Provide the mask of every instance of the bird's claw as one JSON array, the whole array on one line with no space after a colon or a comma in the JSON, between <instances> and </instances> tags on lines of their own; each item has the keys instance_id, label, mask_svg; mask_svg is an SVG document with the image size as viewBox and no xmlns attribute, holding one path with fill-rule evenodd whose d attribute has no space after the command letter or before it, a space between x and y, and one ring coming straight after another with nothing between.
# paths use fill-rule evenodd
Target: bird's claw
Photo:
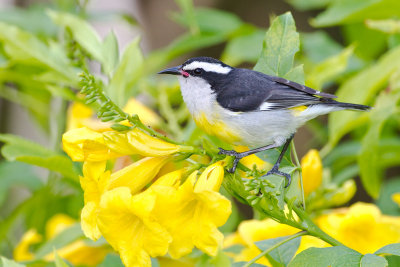
<instances>
[{"instance_id":1,"label":"bird's claw","mask_svg":"<svg viewBox=\"0 0 400 267\"><path fill-rule=\"evenodd\" d=\"M234 158L233 164L231 169L226 170L230 173L234 173L236 169L240 159L243 157L241 154L233 150L225 150L221 148L218 149L220 150L218 154L228 155L229 156L233 156Z\"/></svg>"},{"instance_id":2,"label":"bird's claw","mask_svg":"<svg viewBox=\"0 0 400 267\"><path fill-rule=\"evenodd\" d=\"M268 171L266 175L263 176L268 176L274 174L285 177L287 182L284 188L287 188L291 183L291 178L290 174L279 171L277 167L274 166L270 171Z\"/></svg>"},{"instance_id":3,"label":"bird's claw","mask_svg":"<svg viewBox=\"0 0 400 267\"><path fill-rule=\"evenodd\" d=\"M219 152L218 154L222 155L235 156L235 157L239 155L241 153L239 153L234 150L227 150L220 148L219 147Z\"/></svg>"}]
</instances>

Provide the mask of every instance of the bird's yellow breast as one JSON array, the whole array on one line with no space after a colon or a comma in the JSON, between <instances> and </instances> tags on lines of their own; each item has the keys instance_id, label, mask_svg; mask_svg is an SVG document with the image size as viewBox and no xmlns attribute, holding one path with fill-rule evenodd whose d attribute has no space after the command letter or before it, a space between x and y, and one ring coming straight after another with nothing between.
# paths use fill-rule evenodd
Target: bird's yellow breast
<instances>
[{"instance_id":1,"label":"bird's yellow breast","mask_svg":"<svg viewBox=\"0 0 400 267\"><path fill-rule=\"evenodd\" d=\"M200 114L194 117L194 119L199 128L200 128L210 135L216 136L223 141L229 143L235 143L240 141L241 139L237 132L236 132L230 127L222 121L218 119L214 118L210 118L210 116L207 116L206 113L202 112Z\"/></svg>"}]
</instances>

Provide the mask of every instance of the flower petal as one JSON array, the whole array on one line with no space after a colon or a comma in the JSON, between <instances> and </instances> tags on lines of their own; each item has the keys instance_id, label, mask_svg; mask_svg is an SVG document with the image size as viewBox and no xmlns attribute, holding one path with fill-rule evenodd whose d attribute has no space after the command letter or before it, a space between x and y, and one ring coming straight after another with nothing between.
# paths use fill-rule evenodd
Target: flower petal
<instances>
[{"instance_id":1,"label":"flower petal","mask_svg":"<svg viewBox=\"0 0 400 267\"><path fill-rule=\"evenodd\" d=\"M101 237L101 233L98 227L97 222L97 213L98 205L94 202L87 202L81 212L81 226L83 233L84 231L85 236L93 240L97 240Z\"/></svg>"},{"instance_id":2,"label":"flower petal","mask_svg":"<svg viewBox=\"0 0 400 267\"><path fill-rule=\"evenodd\" d=\"M112 189L118 187L128 187L131 189L131 193L134 194L138 192L144 188L148 183L150 183L157 174L162 166L168 162L172 158L168 157L147 157L132 164L112 174L110 182L108 189Z\"/></svg>"},{"instance_id":3,"label":"flower petal","mask_svg":"<svg viewBox=\"0 0 400 267\"><path fill-rule=\"evenodd\" d=\"M100 203L100 210L98 216L98 225L103 235L113 248L119 252L123 261L126 266L150 266L150 259L149 255L156 256L164 255L167 251L171 238L167 231L156 222L151 220L150 216L156 200L155 195L150 191L146 191L137 195L132 196L128 187L119 187L103 194Z\"/></svg>"}]
</instances>

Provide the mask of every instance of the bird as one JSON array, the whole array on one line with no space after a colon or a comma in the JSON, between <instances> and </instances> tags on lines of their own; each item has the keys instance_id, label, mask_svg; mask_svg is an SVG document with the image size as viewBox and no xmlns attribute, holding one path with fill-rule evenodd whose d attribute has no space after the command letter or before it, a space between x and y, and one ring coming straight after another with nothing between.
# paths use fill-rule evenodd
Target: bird
<instances>
[{"instance_id":1,"label":"bird","mask_svg":"<svg viewBox=\"0 0 400 267\"><path fill-rule=\"evenodd\" d=\"M223 141L233 145L243 145L254 149L242 152L219 148L219 153L234 157L233 165L229 172L234 173L239 162L242 158L262 151L283 146L276 162L266 176L274 174L287 178L285 188L291 184L291 175L279 170L280 163L297 129L311 119L335 111L348 109L359 111L368 111L371 106L349 103L339 102L333 99L335 95L319 91L281 77L273 76L249 69L232 67L215 58L207 57L195 57L187 60L181 65L162 70L157 74L170 74L178 76L182 97L190 113L198 127L202 129L208 134L216 136Z\"/></svg>"}]
</instances>

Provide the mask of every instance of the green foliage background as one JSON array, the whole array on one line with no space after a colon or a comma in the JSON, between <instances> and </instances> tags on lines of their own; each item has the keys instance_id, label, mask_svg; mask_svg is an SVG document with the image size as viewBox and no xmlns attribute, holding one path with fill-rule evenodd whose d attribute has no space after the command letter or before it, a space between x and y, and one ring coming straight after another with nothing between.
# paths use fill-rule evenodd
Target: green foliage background
<instances>
[{"instance_id":1,"label":"green foliage background","mask_svg":"<svg viewBox=\"0 0 400 267\"><path fill-rule=\"evenodd\" d=\"M129 97L144 94L154 99L154 107L165 120L162 126L170 138L204 146L209 141L214 147L222 144L198 130L186 110L175 81L162 81L154 75L172 60L203 48L224 44L220 58L229 65L256 64L254 69L303 83L318 90L334 92L340 101L374 106L371 112L362 113L343 111L329 115L328 126L320 119L310 122L307 126L313 134L313 145L319 147L332 184L338 188L347 180L360 177L362 186L385 214L400 215L400 210L390 199L391 194L400 190L400 2L396 0L311 0L290 0L290 5L299 10L322 10L311 22L314 32L298 34L290 13L278 17L266 35L266 27L262 29L243 21L236 15L222 10L194 7L191 1L176 0L180 10L171 17L187 31L167 46L144 55L139 47L140 38L133 40L124 51L119 51L117 38L112 32L102 40L90 25L90 18L83 4L58 1L49 6L35 6L25 9L4 10L0 12L0 97L17 104L29 111L33 120L50 141L48 148L15 135L4 133L0 134L2 160L0 164L0 254L12 259L12 251L24 231L33 227L43 234L46 221L55 213L65 213L78 220L83 198L79 183L80 166L69 159L61 150L61 135L65 132L66 110L69 101L83 101L76 96L79 89L79 72L90 70L89 62L100 63L105 93L121 108ZM57 238L41 244L36 253L37 260L27 265L32 266L63 265L61 258L54 263L43 263L40 257L74 240L82 238L80 227L74 226ZM375 262L373 255L363 259L355 252L344 252L337 248L322 252L315 249L283 265L300 266L316 253L334 258L338 255L358 264L362 261ZM339 43L328 35L324 27L336 26L341 30L343 41ZM29 193L20 203L12 203L11 188L22 189ZM117 257L111 254L101 266L116 266ZM48 170L46 177L39 177L31 166L37 166ZM235 221L229 222L226 232L234 231L239 221L237 214ZM20 266L3 258L0 266ZM127 18L132 27L139 27L133 18ZM259 156L268 160L275 151ZM205 266L209 266L209 259L203 260ZM122 14L115 14L126 19Z\"/></svg>"}]
</instances>

